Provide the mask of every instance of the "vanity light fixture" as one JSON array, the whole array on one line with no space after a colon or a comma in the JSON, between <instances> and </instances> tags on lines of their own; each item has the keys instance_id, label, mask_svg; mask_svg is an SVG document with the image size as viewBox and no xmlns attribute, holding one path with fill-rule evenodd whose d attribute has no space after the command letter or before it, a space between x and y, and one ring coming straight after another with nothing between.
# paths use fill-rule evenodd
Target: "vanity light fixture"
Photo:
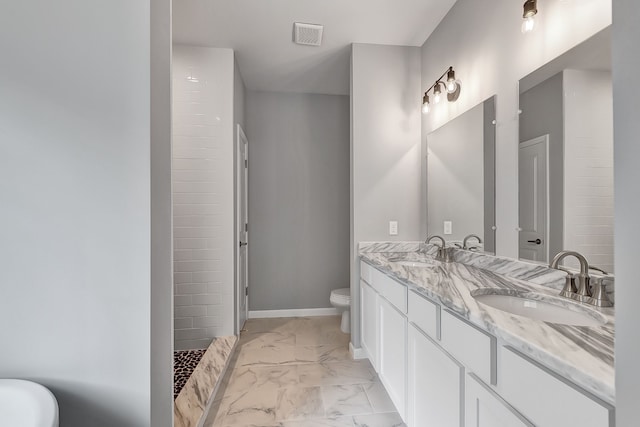
<instances>
[{"instance_id":1,"label":"vanity light fixture","mask_svg":"<svg viewBox=\"0 0 640 427\"><path fill-rule=\"evenodd\" d=\"M433 100L434 104L439 103L443 95L442 92L442 87L446 92L448 102L455 102L459 97L461 85L459 80L456 81L454 67L449 67L432 86L428 88L423 97L422 112L425 114L429 113L430 109L430 104L429 91L433 90L434 99ZM446 77L446 81L442 80Z\"/></svg>"},{"instance_id":2,"label":"vanity light fixture","mask_svg":"<svg viewBox=\"0 0 640 427\"><path fill-rule=\"evenodd\" d=\"M538 11L537 8L537 0L526 0L523 6L523 18L524 20L522 24L522 33L526 33L530 32L534 29L535 23L535 17Z\"/></svg>"},{"instance_id":3,"label":"vanity light fixture","mask_svg":"<svg viewBox=\"0 0 640 427\"><path fill-rule=\"evenodd\" d=\"M437 104L439 103L441 96L441 91L439 82L436 82L436 83L433 88L434 99L434 103Z\"/></svg>"}]
</instances>

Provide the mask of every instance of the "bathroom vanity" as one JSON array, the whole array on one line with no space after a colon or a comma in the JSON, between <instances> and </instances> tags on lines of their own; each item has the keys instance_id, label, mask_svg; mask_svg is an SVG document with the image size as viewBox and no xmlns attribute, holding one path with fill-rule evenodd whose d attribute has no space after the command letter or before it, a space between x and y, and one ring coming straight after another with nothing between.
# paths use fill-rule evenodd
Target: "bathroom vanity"
<instances>
[{"instance_id":1,"label":"bathroom vanity","mask_svg":"<svg viewBox=\"0 0 640 427\"><path fill-rule=\"evenodd\" d=\"M547 322L509 313L478 302L472 295L473 291L494 289L504 293L531 293L562 308L576 307L557 296L564 282L565 273L539 265L456 249L451 263L438 262L434 257L436 248L430 245L412 249L381 245L361 251L360 275L362 342L362 351L374 366L397 409L410 427L434 426L443 427L480 426L495 427L548 426L614 427L614 310L585 308L585 313L591 313L597 326L576 326Z\"/></svg>"}]
</instances>

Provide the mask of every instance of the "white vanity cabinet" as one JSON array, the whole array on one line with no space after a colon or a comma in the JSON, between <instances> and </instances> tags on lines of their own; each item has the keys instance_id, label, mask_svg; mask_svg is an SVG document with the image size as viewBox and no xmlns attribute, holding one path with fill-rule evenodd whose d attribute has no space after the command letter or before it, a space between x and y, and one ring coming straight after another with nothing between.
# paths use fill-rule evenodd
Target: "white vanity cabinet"
<instances>
[{"instance_id":1,"label":"white vanity cabinet","mask_svg":"<svg viewBox=\"0 0 640 427\"><path fill-rule=\"evenodd\" d=\"M412 323L409 327L408 342L408 415L407 420L409 426L462 427L463 400L464 392L464 367L446 353L437 344Z\"/></svg>"},{"instance_id":2,"label":"white vanity cabinet","mask_svg":"<svg viewBox=\"0 0 640 427\"><path fill-rule=\"evenodd\" d=\"M380 330L379 339L379 377L402 418L405 419L406 415L407 347L407 318L388 301L381 296L378 300L378 310Z\"/></svg>"},{"instance_id":3,"label":"white vanity cabinet","mask_svg":"<svg viewBox=\"0 0 640 427\"><path fill-rule=\"evenodd\" d=\"M569 382L513 348L502 346L500 350L499 381L499 389L501 396L538 427L560 427L569 426L592 427L614 427L614 408Z\"/></svg>"},{"instance_id":4,"label":"white vanity cabinet","mask_svg":"<svg viewBox=\"0 0 640 427\"><path fill-rule=\"evenodd\" d=\"M593 427L614 427L614 408L515 349L506 346L493 335L446 308L381 272L363 263L361 269L361 306L362 346L366 355L371 361L398 411L409 427L564 427L568 426Z\"/></svg>"},{"instance_id":5,"label":"white vanity cabinet","mask_svg":"<svg viewBox=\"0 0 640 427\"><path fill-rule=\"evenodd\" d=\"M361 279L360 283L361 311L361 345L367 357L378 372L378 346L377 339L379 327L378 321L377 310L378 304L377 300L378 296L375 290L365 281Z\"/></svg>"},{"instance_id":6,"label":"white vanity cabinet","mask_svg":"<svg viewBox=\"0 0 640 427\"><path fill-rule=\"evenodd\" d=\"M407 287L399 283L364 263L361 263L361 279L360 283L361 297L361 345L366 355L376 370L399 414L405 419L406 415L407 369Z\"/></svg>"},{"instance_id":7,"label":"white vanity cabinet","mask_svg":"<svg viewBox=\"0 0 640 427\"><path fill-rule=\"evenodd\" d=\"M467 427L536 427L516 411L494 391L483 383L479 378L472 374L468 374L466 378L465 391L465 419Z\"/></svg>"}]
</instances>

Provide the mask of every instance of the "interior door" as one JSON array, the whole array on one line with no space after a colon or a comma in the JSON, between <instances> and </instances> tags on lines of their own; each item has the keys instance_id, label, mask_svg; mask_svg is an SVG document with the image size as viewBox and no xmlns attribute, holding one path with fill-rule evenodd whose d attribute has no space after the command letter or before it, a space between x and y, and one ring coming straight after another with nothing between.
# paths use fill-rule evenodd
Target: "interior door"
<instances>
[{"instance_id":1,"label":"interior door","mask_svg":"<svg viewBox=\"0 0 640 427\"><path fill-rule=\"evenodd\" d=\"M543 262L548 262L548 154L548 134L540 137L521 143L519 149L519 258L524 259Z\"/></svg>"},{"instance_id":2,"label":"interior door","mask_svg":"<svg viewBox=\"0 0 640 427\"><path fill-rule=\"evenodd\" d=\"M238 269L237 276L238 280L237 291L237 321L238 335L242 329L248 316L248 245L249 241L248 218L248 140L241 126L238 123L237 128L238 154L237 183L238 219L237 221L238 227Z\"/></svg>"}]
</instances>

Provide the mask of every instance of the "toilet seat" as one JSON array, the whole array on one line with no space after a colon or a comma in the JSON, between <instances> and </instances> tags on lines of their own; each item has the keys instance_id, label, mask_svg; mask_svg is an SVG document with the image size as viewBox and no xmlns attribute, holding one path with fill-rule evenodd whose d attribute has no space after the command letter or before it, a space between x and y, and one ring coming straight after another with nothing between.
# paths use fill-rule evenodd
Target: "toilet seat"
<instances>
[{"instance_id":1,"label":"toilet seat","mask_svg":"<svg viewBox=\"0 0 640 427\"><path fill-rule=\"evenodd\" d=\"M338 311L342 313L341 326L341 331L345 333L350 333L350 307L351 299L350 288L341 288L339 289L335 289L331 291L330 300L331 304L338 309Z\"/></svg>"},{"instance_id":2,"label":"toilet seat","mask_svg":"<svg viewBox=\"0 0 640 427\"><path fill-rule=\"evenodd\" d=\"M344 306L347 306L351 304L350 288L342 288L340 289L336 289L331 291L330 299L331 303Z\"/></svg>"}]
</instances>

